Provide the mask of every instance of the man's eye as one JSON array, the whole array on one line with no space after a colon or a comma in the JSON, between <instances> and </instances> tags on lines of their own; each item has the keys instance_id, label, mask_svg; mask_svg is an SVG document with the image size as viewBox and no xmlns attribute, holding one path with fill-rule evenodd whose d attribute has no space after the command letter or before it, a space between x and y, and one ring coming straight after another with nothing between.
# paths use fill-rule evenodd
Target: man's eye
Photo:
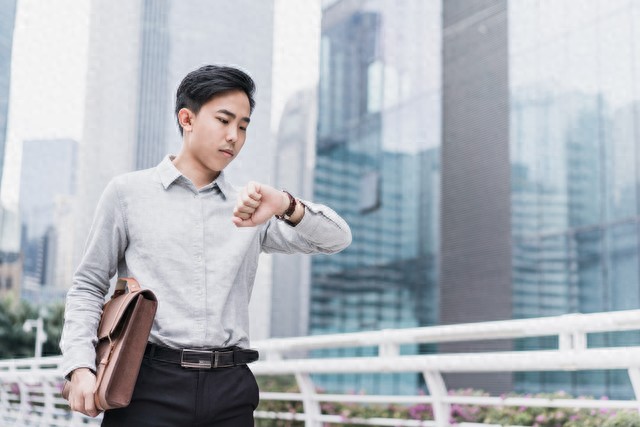
<instances>
[{"instance_id":1,"label":"man's eye","mask_svg":"<svg viewBox=\"0 0 640 427\"><path fill-rule=\"evenodd\" d=\"M245 131L248 129L245 127L240 126L239 129L243 131Z\"/></svg>"},{"instance_id":2,"label":"man's eye","mask_svg":"<svg viewBox=\"0 0 640 427\"><path fill-rule=\"evenodd\" d=\"M229 121L223 118L217 118L220 122L224 124L228 124L229 122Z\"/></svg>"}]
</instances>

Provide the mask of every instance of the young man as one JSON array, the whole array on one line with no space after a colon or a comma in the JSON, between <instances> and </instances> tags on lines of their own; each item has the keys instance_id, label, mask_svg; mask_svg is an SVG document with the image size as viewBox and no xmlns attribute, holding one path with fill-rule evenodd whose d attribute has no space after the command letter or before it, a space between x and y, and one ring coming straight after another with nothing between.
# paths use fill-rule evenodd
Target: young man
<instances>
[{"instance_id":1,"label":"young man","mask_svg":"<svg viewBox=\"0 0 640 427\"><path fill-rule=\"evenodd\" d=\"M328 207L296 199L287 193L257 182L250 182L240 190L227 183L223 170L239 153L243 147L254 104L254 83L248 75L235 68L209 65L189 73L178 87L175 111L183 142L178 156L167 156L156 168L120 175L109 183L99 202L83 256L67 296L62 344L64 374L72 380L69 401L72 410L94 416L98 415L94 402L96 332L109 282L114 275L136 278L143 288L151 289L158 297L158 309L131 403L127 408L106 411L102 425L125 427L199 426L236 427L253 426L253 411L258 403L258 388L252 373L245 364L216 368L194 368L181 362L185 356L211 360L211 353L183 350L234 351L234 360L250 361L248 307L260 252L301 253L336 253L351 243L351 232L344 220Z\"/></svg>"}]
</instances>

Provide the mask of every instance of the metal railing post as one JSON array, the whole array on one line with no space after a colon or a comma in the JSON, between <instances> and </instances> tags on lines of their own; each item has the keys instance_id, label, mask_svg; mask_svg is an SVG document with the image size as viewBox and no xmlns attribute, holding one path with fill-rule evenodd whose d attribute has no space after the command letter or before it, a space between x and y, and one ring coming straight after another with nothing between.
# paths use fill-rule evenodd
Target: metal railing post
<instances>
[{"instance_id":1,"label":"metal railing post","mask_svg":"<svg viewBox=\"0 0 640 427\"><path fill-rule=\"evenodd\" d=\"M447 395L447 389L443 378L440 372L436 371L424 371L423 375L426 381L430 394L433 398L433 404L434 420L437 427L448 427L449 425L451 410L451 405L444 401L444 399Z\"/></svg>"},{"instance_id":2,"label":"metal railing post","mask_svg":"<svg viewBox=\"0 0 640 427\"><path fill-rule=\"evenodd\" d=\"M574 350L585 350L587 347L587 338L586 333L579 331L575 332L559 334L559 350L567 351Z\"/></svg>"},{"instance_id":3,"label":"metal railing post","mask_svg":"<svg viewBox=\"0 0 640 427\"><path fill-rule=\"evenodd\" d=\"M55 379L48 379L44 374L42 377L42 389L44 397L43 405L44 405L42 417L42 425L50 425L54 421L55 407L54 400L55 398L56 388L54 384Z\"/></svg>"},{"instance_id":4,"label":"metal railing post","mask_svg":"<svg viewBox=\"0 0 640 427\"><path fill-rule=\"evenodd\" d=\"M386 329L381 331L383 337L382 341L379 345L378 353L379 357L395 357L400 355L400 346L392 340L394 334L394 330Z\"/></svg>"},{"instance_id":5,"label":"metal railing post","mask_svg":"<svg viewBox=\"0 0 640 427\"><path fill-rule=\"evenodd\" d=\"M19 413L16 419L16 425L21 425L24 421L25 417L27 417L30 412L29 392L26 384L21 378L17 378L15 381L19 389L20 402L19 407L20 408Z\"/></svg>"},{"instance_id":6,"label":"metal railing post","mask_svg":"<svg viewBox=\"0 0 640 427\"><path fill-rule=\"evenodd\" d=\"M634 393L636 402L640 400L640 367L633 367L628 369L628 372ZM637 408L640 413L640 406Z\"/></svg>"},{"instance_id":7,"label":"metal railing post","mask_svg":"<svg viewBox=\"0 0 640 427\"><path fill-rule=\"evenodd\" d=\"M316 393L315 386L309 374L303 373L296 373L295 376L301 393L303 397L303 404L305 420L305 427L322 427L319 417L321 414L321 410L320 403L315 399Z\"/></svg>"}]
</instances>

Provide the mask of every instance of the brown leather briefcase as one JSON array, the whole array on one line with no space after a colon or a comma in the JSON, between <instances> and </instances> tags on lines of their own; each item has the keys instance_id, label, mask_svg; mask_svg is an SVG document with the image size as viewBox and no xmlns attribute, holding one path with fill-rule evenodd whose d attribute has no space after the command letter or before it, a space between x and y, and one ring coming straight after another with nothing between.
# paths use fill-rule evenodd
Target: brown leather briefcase
<instances>
[{"instance_id":1,"label":"brown leather briefcase","mask_svg":"<svg viewBox=\"0 0 640 427\"><path fill-rule=\"evenodd\" d=\"M115 408L126 407L130 402L149 335L157 308L157 300L152 291L141 289L137 281L131 278L123 278L118 280L114 294L104 306L98 330L98 343L96 349L96 384L95 399L96 407L102 411ZM70 382L66 382L62 394L64 398L68 400Z\"/></svg>"}]
</instances>

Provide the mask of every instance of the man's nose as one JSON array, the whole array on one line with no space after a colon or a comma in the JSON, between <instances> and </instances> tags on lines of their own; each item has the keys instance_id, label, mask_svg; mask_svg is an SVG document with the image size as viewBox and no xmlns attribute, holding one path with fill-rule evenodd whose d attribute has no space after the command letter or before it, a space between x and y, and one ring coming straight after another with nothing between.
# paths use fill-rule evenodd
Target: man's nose
<instances>
[{"instance_id":1,"label":"man's nose","mask_svg":"<svg viewBox=\"0 0 640 427\"><path fill-rule=\"evenodd\" d=\"M226 139L227 139L228 142L236 142L238 133L237 130L230 127L228 130Z\"/></svg>"}]
</instances>

